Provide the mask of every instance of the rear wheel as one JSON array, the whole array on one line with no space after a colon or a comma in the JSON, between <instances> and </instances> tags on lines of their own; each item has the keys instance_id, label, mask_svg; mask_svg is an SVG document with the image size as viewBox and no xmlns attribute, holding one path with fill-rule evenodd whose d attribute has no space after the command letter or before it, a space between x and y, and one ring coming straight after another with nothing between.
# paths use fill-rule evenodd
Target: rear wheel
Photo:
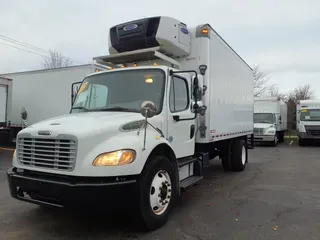
<instances>
[{"instance_id":1,"label":"rear wheel","mask_svg":"<svg viewBox=\"0 0 320 240\"><path fill-rule=\"evenodd\" d=\"M280 143L284 142L285 131L281 131L280 133L279 131L279 141Z\"/></svg>"},{"instance_id":2,"label":"rear wheel","mask_svg":"<svg viewBox=\"0 0 320 240\"><path fill-rule=\"evenodd\" d=\"M169 214L173 210L177 196L177 187L176 181L177 181L173 166L169 159L163 156L155 156L148 164L143 173L140 184L140 214L142 218L143 224L146 228L150 230L154 230L162 226L167 222Z\"/></svg>"},{"instance_id":3,"label":"rear wheel","mask_svg":"<svg viewBox=\"0 0 320 240\"><path fill-rule=\"evenodd\" d=\"M230 144L233 142L229 141L226 141L226 144L227 146L223 148L222 149L219 155L220 158L222 163L223 169L226 171L228 171L232 169L231 156L231 151Z\"/></svg>"},{"instance_id":4,"label":"rear wheel","mask_svg":"<svg viewBox=\"0 0 320 240\"><path fill-rule=\"evenodd\" d=\"M243 171L245 168L248 161L248 151L247 146L244 140L240 139L237 139L233 142L232 147L232 152L231 157L232 169L236 171Z\"/></svg>"}]
</instances>

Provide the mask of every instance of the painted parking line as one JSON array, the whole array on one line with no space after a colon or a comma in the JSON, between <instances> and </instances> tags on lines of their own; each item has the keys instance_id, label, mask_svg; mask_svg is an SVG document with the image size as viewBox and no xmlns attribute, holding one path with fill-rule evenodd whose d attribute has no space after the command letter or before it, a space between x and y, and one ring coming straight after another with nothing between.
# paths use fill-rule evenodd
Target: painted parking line
<instances>
[{"instance_id":1,"label":"painted parking line","mask_svg":"<svg viewBox=\"0 0 320 240\"><path fill-rule=\"evenodd\" d=\"M14 151L15 149L14 148L10 148L0 147L0 150L7 151Z\"/></svg>"}]
</instances>

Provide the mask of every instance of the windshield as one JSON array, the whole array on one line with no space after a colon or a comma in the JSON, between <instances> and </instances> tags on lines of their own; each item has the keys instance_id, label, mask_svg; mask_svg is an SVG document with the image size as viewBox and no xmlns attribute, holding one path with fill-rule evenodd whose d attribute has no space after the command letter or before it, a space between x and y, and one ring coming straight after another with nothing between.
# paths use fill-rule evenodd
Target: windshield
<instances>
[{"instance_id":1,"label":"windshield","mask_svg":"<svg viewBox=\"0 0 320 240\"><path fill-rule=\"evenodd\" d=\"M158 115L162 110L163 98L165 82L165 73L159 69L139 69L135 70L128 70L102 73L97 75L93 75L85 78L79 90L73 105L72 112L95 111L117 111L140 112L141 104L145 101L151 101L155 104Z\"/></svg>"},{"instance_id":2,"label":"windshield","mask_svg":"<svg viewBox=\"0 0 320 240\"><path fill-rule=\"evenodd\" d=\"M300 115L300 120L303 121L320 121L320 109L302 109Z\"/></svg>"},{"instance_id":3,"label":"windshield","mask_svg":"<svg viewBox=\"0 0 320 240\"><path fill-rule=\"evenodd\" d=\"M271 124L275 123L275 118L274 114L270 113L254 113L254 123L266 123Z\"/></svg>"}]
</instances>

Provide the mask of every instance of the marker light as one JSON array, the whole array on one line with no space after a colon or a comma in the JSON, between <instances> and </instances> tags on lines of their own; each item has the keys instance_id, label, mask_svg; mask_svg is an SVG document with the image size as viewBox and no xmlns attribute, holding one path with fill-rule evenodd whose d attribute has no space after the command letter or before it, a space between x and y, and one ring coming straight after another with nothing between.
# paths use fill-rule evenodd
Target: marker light
<instances>
[{"instance_id":1,"label":"marker light","mask_svg":"<svg viewBox=\"0 0 320 240\"><path fill-rule=\"evenodd\" d=\"M126 149L123 150L119 150L117 151L100 154L93 162L92 165L95 166L115 166L124 165L132 163L135 159L136 155L136 153L134 150Z\"/></svg>"},{"instance_id":2,"label":"marker light","mask_svg":"<svg viewBox=\"0 0 320 240\"><path fill-rule=\"evenodd\" d=\"M153 64L154 66L158 66L158 64L156 63Z\"/></svg>"},{"instance_id":3,"label":"marker light","mask_svg":"<svg viewBox=\"0 0 320 240\"><path fill-rule=\"evenodd\" d=\"M146 78L145 81L147 83L152 83L153 81L153 79L151 78Z\"/></svg>"},{"instance_id":4,"label":"marker light","mask_svg":"<svg viewBox=\"0 0 320 240\"><path fill-rule=\"evenodd\" d=\"M201 33L204 34L206 34L206 36L209 32L207 28L203 28L202 30L201 28Z\"/></svg>"},{"instance_id":5,"label":"marker light","mask_svg":"<svg viewBox=\"0 0 320 240\"><path fill-rule=\"evenodd\" d=\"M136 67L138 66L137 63L134 63L133 66Z\"/></svg>"}]
</instances>

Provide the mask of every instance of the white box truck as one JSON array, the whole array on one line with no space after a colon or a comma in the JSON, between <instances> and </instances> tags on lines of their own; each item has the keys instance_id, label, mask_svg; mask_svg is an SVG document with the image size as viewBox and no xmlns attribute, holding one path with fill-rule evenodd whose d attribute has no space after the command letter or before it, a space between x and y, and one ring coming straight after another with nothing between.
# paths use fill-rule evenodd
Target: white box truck
<instances>
[{"instance_id":1,"label":"white box truck","mask_svg":"<svg viewBox=\"0 0 320 240\"><path fill-rule=\"evenodd\" d=\"M2 116L2 129L0 130L2 143L10 144L15 141L17 133L23 128L46 119L69 113L71 104L70 88L71 84L81 81L87 75L107 68L96 65L88 64L87 65L73 66L69 67L31 71L3 74L1 79L12 79L9 82L12 89L8 98L7 114L5 120L3 117L0 112L0 117ZM1 109L4 105L0 98ZM9 85L0 85L4 87ZM74 85L75 89L78 85ZM3 87L1 91L5 91Z\"/></svg>"},{"instance_id":2,"label":"white box truck","mask_svg":"<svg viewBox=\"0 0 320 240\"><path fill-rule=\"evenodd\" d=\"M297 130L298 142L300 146L306 145L306 144L310 142L319 141L320 139L320 100L301 100L297 102L296 111L297 111L296 115L297 123Z\"/></svg>"},{"instance_id":3,"label":"white box truck","mask_svg":"<svg viewBox=\"0 0 320 240\"><path fill-rule=\"evenodd\" d=\"M287 130L287 106L285 102L277 97L255 97L254 100L254 142L266 142L270 143L274 146L276 146L278 142L283 142L284 140L285 133Z\"/></svg>"},{"instance_id":4,"label":"white box truck","mask_svg":"<svg viewBox=\"0 0 320 240\"><path fill-rule=\"evenodd\" d=\"M0 143L1 145L6 137L4 133L7 126L8 115L10 114L9 112L11 108L11 104L12 84L12 80L8 78L0 77Z\"/></svg>"},{"instance_id":5,"label":"white box truck","mask_svg":"<svg viewBox=\"0 0 320 240\"><path fill-rule=\"evenodd\" d=\"M180 21L170 17L152 17L116 25L110 29L109 46L110 55L95 57L95 62L115 69L89 75L83 81L75 99L70 114L47 120L24 129L18 134L16 148L13 158L13 167L8 170L7 175L12 197L33 203L62 207L72 207L81 202L89 206L110 206L134 203L145 226L149 229L156 229L165 223L182 190L194 185L203 178L203 168L209 165L209 159L219 156L225 170L243 171L248 161L248 152L247 135L253 136L253 71L240 56L207 24L202 24L190 29Z\"/></svg>"}]
</instances>

